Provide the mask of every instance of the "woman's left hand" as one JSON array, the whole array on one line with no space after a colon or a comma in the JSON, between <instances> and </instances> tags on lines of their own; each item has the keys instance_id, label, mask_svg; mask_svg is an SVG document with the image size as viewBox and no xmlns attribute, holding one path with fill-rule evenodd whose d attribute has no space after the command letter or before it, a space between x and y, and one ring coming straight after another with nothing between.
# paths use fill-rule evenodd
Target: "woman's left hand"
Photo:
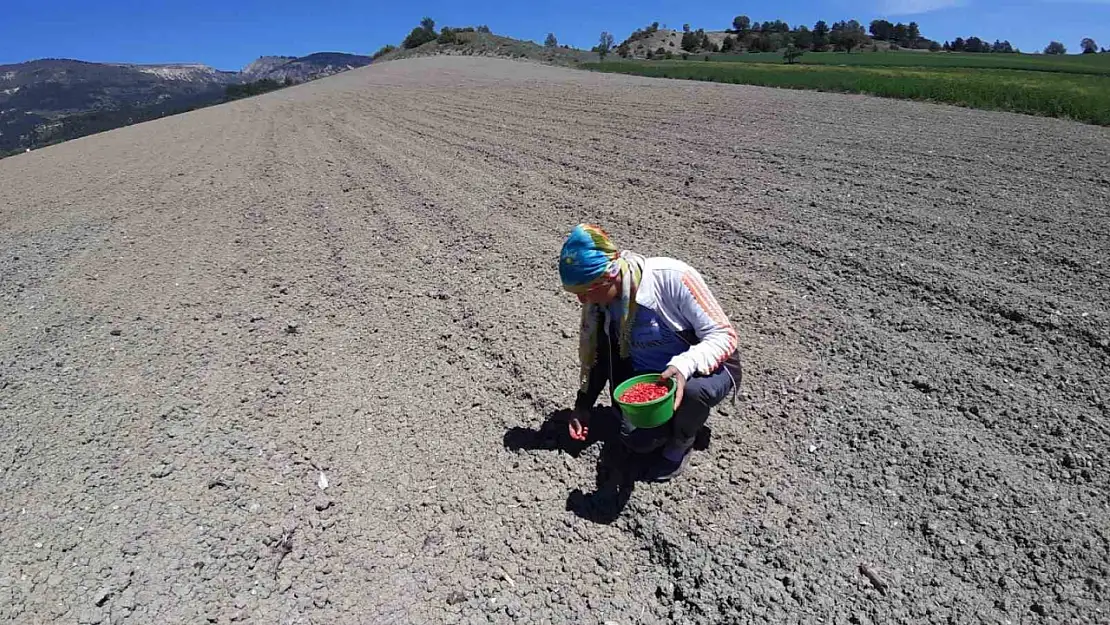
<instances>
[{"instance_id":1,"label":"woman's left hand","mask_svg":"<svg viewBox=\"0 0 1110 625\"><path fill-rule=\"evenodd\" d=\"M674 366L670 366L661 374L660 379L664 380L673 378L675 381L676 389L674 403L675 411L679 408L683 398L685 382L685 378L681 372Z\"/></svg>"}]
</instances>

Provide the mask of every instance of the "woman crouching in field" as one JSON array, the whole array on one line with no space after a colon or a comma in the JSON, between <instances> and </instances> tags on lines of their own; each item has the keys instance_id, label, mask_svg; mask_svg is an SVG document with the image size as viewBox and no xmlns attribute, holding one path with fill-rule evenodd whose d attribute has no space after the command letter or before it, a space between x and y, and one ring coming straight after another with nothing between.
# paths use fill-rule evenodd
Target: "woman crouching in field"
<instances>
[{"instance_id":1,"label":"woman crouching in field","mask_svg":"<svg viewBox=\"0 0 1110 625\"><path fill-rule=\"evenodd\" d=\"M569 427L572 438L586 440L590 411L607 382L611 395L619 384L637 374L662 372L661 378L676 381L675 412L671 420L655 428L637 429L621 414L621 439L632 452L648 453L663 449L645 478L663 482L683 473L697 434L707 420L710 410L738 389L741 377L736 331L698 272L684 262L668 257L644 257L628 250L620 251L600 227L581 223L569 234L562 247L559 266L563 289L575 294L583 305L580 341L581 383Z\"/></svg>"}]
</instances>

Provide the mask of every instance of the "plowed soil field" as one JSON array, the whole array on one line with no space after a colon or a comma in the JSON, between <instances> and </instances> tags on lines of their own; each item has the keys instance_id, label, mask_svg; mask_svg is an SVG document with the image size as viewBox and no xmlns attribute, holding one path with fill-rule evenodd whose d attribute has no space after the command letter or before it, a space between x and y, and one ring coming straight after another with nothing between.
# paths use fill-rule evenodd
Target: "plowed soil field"
<instances>
[{"instance_id":1,"label":"plowed soil field","mask_svg":"<svg viewBox=\"0 0 1110 625\"><path fill-rule=\"evenodd\" d=\"M12 623L327 623L1107 623L1110 607L1110 130L1064 121L862 97L604 75L503 60L442 57L388 62L250 99L84 138L0 162L0 620ZM739 331L745 372L740 397L714 411L686 475L667 485L630 481L599 406L596 441L572 445L563 424L577 384L577 302L559 289L556 259L563 236L580 220L600 223L626 248L685 260L702 272Z\"/></svg>"}]
</instances>

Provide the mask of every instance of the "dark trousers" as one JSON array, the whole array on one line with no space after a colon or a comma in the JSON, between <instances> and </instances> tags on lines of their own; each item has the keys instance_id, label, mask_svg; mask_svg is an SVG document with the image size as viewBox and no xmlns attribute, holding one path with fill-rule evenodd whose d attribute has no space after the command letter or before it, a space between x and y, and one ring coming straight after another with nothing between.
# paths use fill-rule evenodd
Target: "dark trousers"
<instances>
[{"instance_id":1,"label":"dark trousers","mask_svg":"<svg viewBox=\"0 0 1110 625\"><path fill-rule=\"evenodd\" d=\"M688 450L694 443L697 434L707 421L710 411L730 394L739 380L734 380L734 374L728 366L723 366L709 376L697 375L686 381L682 403L669 422L654 428L640 429L633 427L617 408L621 424L621 440L631 450L638 453L647 453L664 446Z\"/></svg>"}]
</instances>

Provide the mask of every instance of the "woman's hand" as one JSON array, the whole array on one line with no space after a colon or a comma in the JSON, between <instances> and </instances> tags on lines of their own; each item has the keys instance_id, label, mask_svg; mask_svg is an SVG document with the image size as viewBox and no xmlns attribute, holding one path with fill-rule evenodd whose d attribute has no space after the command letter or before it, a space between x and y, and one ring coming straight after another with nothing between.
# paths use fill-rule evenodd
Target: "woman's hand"
<instances>
[{"instance_id":1,"label":"woman's hand","mask_svg":"<svg viewBox=\"0 0 1110 625\"><path fill-rule=\"evenodd\" d=\"M572 413L571 417L568 423L568 427L569 433L572 439L580 441L584 441L588 438L589 429L588 427L590 414L588 410L579 410L575 409Z\"/></svg>"},{"instance_id":2,"label":"woman's hand","mask_svg":"<svg viewBox=\"0 0 1110 625\"><path fill-rule=\"evenodd\" d=\"M660 376L661 381L673 378L675 382L676 388L674 403L674 409L677 410L683 400L684 388L686 380L682 373L674 366L669 366Z\"/></svg>"}]
</instances>

